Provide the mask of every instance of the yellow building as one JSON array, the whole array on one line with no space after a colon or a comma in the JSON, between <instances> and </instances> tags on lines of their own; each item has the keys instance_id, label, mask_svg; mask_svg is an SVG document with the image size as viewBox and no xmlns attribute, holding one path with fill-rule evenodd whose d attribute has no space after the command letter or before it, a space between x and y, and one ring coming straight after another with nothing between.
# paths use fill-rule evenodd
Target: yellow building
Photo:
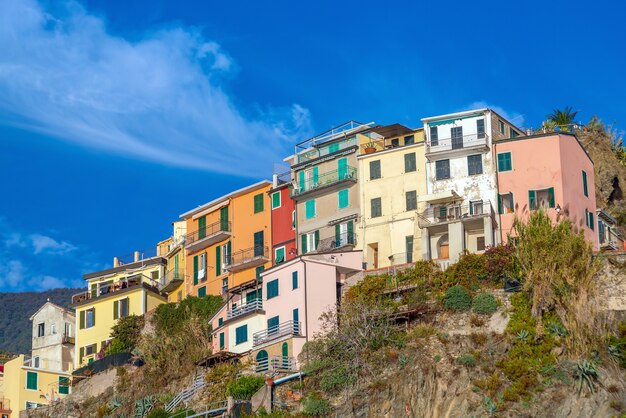
<instances>
[{"instance_id":1,"label":"yellow building","mask_svg":"<svg viewBox=\"0 0 626 418\"><path fill-rule=\"evenodd\" d=\"M359 145L358 163L361 216L356 230L358 247L362 249L367 270L414 262L420 257L421 235L417 218L418 201L419 197L426 194L426 183L423 129L414 130L398 124L371 128L381 137Z\"/></svg>"},{"instance_id":2,"label":"yellow building","mask_svg":"<svg viewBox=\"0 0 626 418\"><path fill-rule=\"evenodd\" d=\"M185 283L187 275L186 270L186 259L185 242L187 229L185 220L181 220L172 223L173 229L173 235L157 244L157 255L166 259L166 270L164 278L164 287L160 290L168 295L168 302L179 302L187 296L187 291Z\"/></svg>"},{"instance_id":3,"label":"yellow building","mask_svg":"<svg viewBox=\"0 0 626 418\"><path fill-rule=\"evenodd\" d=\"M118 258L114 258L114 267L109 269L84 275L85 279L88 283L88 290L73 297L73 306L76 311L76 325L75 360L76 368L96 360L103 355L111 339L110 335L111 329L116 323L118 319L130 315L142 315L155 308L160 304L167 302L167 298L161 290L168 284L165 280L165 274L167 262L164 257L157 256L141 260L137 251L132 262L126 263Z\"/></svg>"},{"instance_id":4,"label":"yellow building","mask_svg":"<svg viewBox=\"0 0 626 418\"><path fill-rule=\"evenodd\" d=\"M2 410L2 414L8 418L19 417L21 411L38 407L63 398L71 392L70 383L71 373L36 367L32 364L32 359L27 359L23 354L4 364L5 389Z\"/></svg>"},{"instance_id":5,"label":"yellow building","mask_svg":"<svg viewBox=\"0 0 626 418\"><path fill-rule=\"evenodd\" d=\"M271 215L270 198L267 192L272 186L271 181L262 181L221 197L180 215L186 222L188 232L185 240L187 272L187 294L192 296L225 295L228 289L258 278L261 271L272 264L269 249L271 245Z\"/></svg>"}]
</instances>

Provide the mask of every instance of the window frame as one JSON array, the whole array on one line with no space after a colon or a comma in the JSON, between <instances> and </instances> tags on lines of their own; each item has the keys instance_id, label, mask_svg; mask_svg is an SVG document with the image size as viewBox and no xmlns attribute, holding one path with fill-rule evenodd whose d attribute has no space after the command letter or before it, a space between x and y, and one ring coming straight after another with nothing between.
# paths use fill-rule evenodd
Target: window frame
<instances>
[{"instance_id":1,"label":"window frame","mask_svg":"<svg viewBox=\"0 0 626 418\"><path fill-rule=\"evenodd\" d=\"M279 191L277 191L271 194L271 208L272 210L280 208L282 205L282 199L281 192ZM275 203L275 196L278 196L278 203L276 206Z\"/></svg>"},{"instance_id":2,"label":"window frame","mask_svg":"<svg viewBox=\"0 0 626 418\"><path fill-rule=\"evenodd\" d=\"M467 160L468 176L473 176L480 175L484 174L482 156L482 154L473 154L467 156ZM472 173L470 167L476 167L476 161L472 164L470 159L472 159L476 160L477 156L480 163L480 172L476 172Z\"/></svg>"},{"instance_id":3,"label":"window frame","mask_svg":"<svg viewBox=\"0 0 626 418\"><path fill-rule=\"evenodd\" d=\"M382 174L381 163L380 159L376 160L374 160L369 162L369 179L370 181L375 180L382 178ZM373 170L374 166L377 169Z\"/></svg>"},{"instance_id":4,"label":"window frame","mask_svg":"<svg viewBox=\"0 0 626 418\"><path fill-rule=\"evenodd\" d=\"M417 195L416 190L413 190L405 192L405 211L410 211L417 210ZM412 193L412 197L410 201L409 197ZM409 207L409 203L412 203L411 207Z\"/></svg>"},{"instance_id":5,"label":"window frame","mask_svg":"<svg viewBox=\"0 0 626 418\"><path fill-rule=\"evenodd\" d=\"M41 322L37 324L37 337L41 337L45 336L45 322Z\"/></svg>"},{"instance_id":6,"label":"window frame","mask_svg":"<svg viewBox=\"0 0 626 418\"><path fill-rule=\"evenodd\" d=\"M512 171L512 152L510 151L507 151L503 152L497 153L497 171L500 172L505 172ZM501 157L502 155L502 160L503 162L508 162L508 163L507 167L502 168L501 163ZM503 157L507 156L508 154L508 161Z\"/></svg>"},{"instance_id":7,"label":"window frame","mask_svg":"<svg viewBox=\"0 0 626 418\"><path fill-rule=\"evenodd\" d=\"M370 199L370 218L373 218L382 217L382 201L381 197L378 197ZM377 202L377 205L378 211L374 212L375 202Z\"/></svg>"},{"instance_id":8,"label":"window frame","mask_svg":"<svg viewBox=\"0 0 626 418\"><path fill-rule=\"evenodd\" d=\"M450 159L443 159L441 160L436 160L435 163L435 179L438 181L451 179ZM439 169L439 163L443 164L444 162L448 164L446 164L447 177L440 177L439 174L440 170Z\"/></svg>"},{"instance_id":9,"label":"window frame","mask_svg":"<svg viewBox=\"0 0 626 418\"><path fill-rule=\"evenodd\" d=\"M408 153L404 154L404 171L405 173L416 172L417 170L416 157L416 153L414 152L412 153Z\"/></svg>"}]
</instances>

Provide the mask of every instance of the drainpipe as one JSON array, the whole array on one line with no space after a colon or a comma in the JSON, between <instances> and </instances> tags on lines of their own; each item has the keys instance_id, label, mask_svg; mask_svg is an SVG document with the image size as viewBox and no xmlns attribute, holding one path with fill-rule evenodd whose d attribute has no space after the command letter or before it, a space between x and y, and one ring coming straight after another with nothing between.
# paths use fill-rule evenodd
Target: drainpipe
<instances>
[{"instance_id":1,"label":"drainpipe","mask_svg":"<svg viewBox=\"0 0 626 418\"><path fill-rule=\"evenodd\" d=\"M309 337L308 328L308 306L307 283L307 275L308 277L307 270L308 264L303 258L302 260L304 264L304 278L303 282L304 286L304 316L303 316L305 320L305 339L307 343L308 341L308 335Z\"/></svg>"}]
</instances>

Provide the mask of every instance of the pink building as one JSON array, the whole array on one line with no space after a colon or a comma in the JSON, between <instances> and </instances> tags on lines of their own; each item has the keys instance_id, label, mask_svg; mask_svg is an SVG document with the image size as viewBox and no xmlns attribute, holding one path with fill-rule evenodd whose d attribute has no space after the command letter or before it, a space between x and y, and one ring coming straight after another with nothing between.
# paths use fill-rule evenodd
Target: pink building
<instances>
[{"instance_id":1,"label":"pink building","mask_svg":"<svg viewBox=\"0 0 626 418\"><path fill-rule=\"evenodd\" d=\"M321 315L335 308L341 294L341 287L348 277L362 270L362 251L347 251L330 253L303 255L277 265L261 273L262 288L252 282L230 290L227 303L211 320L213 331L213 353L228 352L241 355L248 354L255 361L257 372L272 371L292 371L298 368L297 358L306 342L312 338L322 330Z\"/></svg>"},{"instance_id":2,"label":"pink building","mask_svg":"<svg viewBox=\"0 0 626 418\"><path fill-rule=\"evenodd\" d=\"M497 141L494 150L497 164L498 208L503 242L508 242L509 236L516 236L512 229L515 216L525 220L532 211L542 207L553 220L567 215L577 229L583 230L586 238L598 249L595 215L596 211L594 166L593 162L574 134L566 133L551 133L546 134L518 137Z\"/></svg>"}]
</instances>

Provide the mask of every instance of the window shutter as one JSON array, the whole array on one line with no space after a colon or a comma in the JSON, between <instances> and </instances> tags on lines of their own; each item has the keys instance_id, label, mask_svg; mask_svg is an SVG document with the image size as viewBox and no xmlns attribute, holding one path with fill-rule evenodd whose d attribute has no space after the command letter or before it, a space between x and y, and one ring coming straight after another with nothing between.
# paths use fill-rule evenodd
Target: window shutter
<instances>
[{"instance_id":1,"label":"window shutter","mask_svg":"<svg viewBox=\"0 0 626 418\"><path fill-rule=\"evenodd\" d=\"M227 250L226 258L226 262L229 266L231 264L230 259L230 258L232 254L232 246L231 241L228 241L226 245L226 252Z\"/></svg>"},{"instance_id":2,"label":"window shutter","mask_svg":"<svg viewBox=\"0 0 626 418\"><path fill-rule=\"evenodd\" d=\"M534 190L529 190L528 195L529 193L529 209L531 210L535 210L537 205L536 204L536 194Z\"/></svg>"},{"instance_id":3,"label":"window shutter","mask_svg":"<svg viewBox=\"0 0 626 418\"><path fill-rule=\"evenodd\" d=\"M335 227L335 246L339 246L340 244L341 239L340 228L340 224L336 224Z\"/></svg>"},{"instance_id":4,"label":"window shutter","mask_svg":"<svg viewBox=\"0 0 626 418\"><path fill-rule=\"evenodd\" d=\"M474 204L473 206L472 201L469 202L469 207L470 215L473 215L474 213Z\"/></svg>"},{"instance_id":5,"label":"window shutter","mask_svg":"<svg viewBox=\"0 0 626 418\"><path fill-rule=\"evenodd\" d=\"M499 214L503 214L503 210L502 197L499 193L498 196L498 212Z\"/></svg>"},{"instance_id":6,"label":"window shutter","mask_svg":"<svg viewBox=\"0 0 626 418\"><path fill-rule=\"evenodd\" d=\"M347 170L347 158L342 158L338 160L338 180L342 180L346 178Z\"/></svg>"},{"instance_id":7,"label":"window shutter","mask_svg":"<svg viewBox=\"0 0 626 418\"><path fill-rule=\"evenodd\" d=\"M307 249L307 236L308 235L305 234L301 235L301 254L304 254L308 252Z\"/></svg>"},{"instance_id":8,"label":"window shutter","mask_svg":"<svg viewBox=\"0 0 626 418\"><path fill-rule=\"evenodd\" d=\"M515 210L515 206L513 193L511 192L509 193L510 197L510 206L512 211L514 212Z\"/></svg>"},{"instance_id":9,"label":"window shutter","mask_svg":"<svg viewBox=\"0 0 626 418\"><path fill-rule=\"evenodd\" d=\"M318 167L313 167L313 184L316 185L318 184L319 177L318 174Z\"/></svg>"},{"instance_id":10,"label":"window shutter","mask_svg":"<svg viewBox=\"0 0 626 418\"><path fill-rule=\"evenodd\" d=\"M194 273L193 278L194 282L193 280L194 285L197 285L198 283L198 256L194 256L193 263Z\"/></svg>"},{"instance_id":11,"label":"window shutter","mask_svg":"<svg viewBox=\"0 0 626 418\"><path fill-rule=\"evenodd\" d=\"M227 231L228 229L228 206L220 208L220 226L222 231Z\"/></svg>"},{"instance_id":12,"label":"window shutter","mask_svg":"<svg viewBox=\"0 0 626 418\"><path fill-rule=\"evenodd\" d=\"M118 319L119 317L119 301L114 301L113 311L114 309L113 316L114 320Z\"/></svg>"},{"instance_id":13,"label":"window shutter","mask_svg":"<svg viewBox=\"0 0 626 418\"><path fill-rule=\"evenodd\" d=\"M82 364L84 355L84 347L80 347L79 352L79 364Z\"/></svg>"},{"instance_id":14,"label":"window shutter","mask_svg":"<svg viewBox=\"0 0 626 418\"><path fill-rule=\"evenodd\" d=\"M299 272L295 271L293 272L292 273L292 289L297 289L298 287L298 273Z\"/></svg>"},{"instance_id":15,"label":"window shutter","mask_svg":"<svg viewBox=\"0 0 626 418\"><path fill-rule=\"evenodd\" d=\"M584 171L582 171L583 187L584 194L587 198L588 196L587 177L587 173Z\"/></svg>"},{"instance_id":16,"label":"window shutter","mask_svg":"<svg viewBox=\"0 0 626 418\"><path fill-rule=\"evenodd\" d=\"M594 215L591 211L589 214L589 219L590 229L592 230L596 229L593 227L595 226Z\"/></svg>"},{"instance_id":17,"label":"window shutter","mask_svg":"<svg viewBox=\"0 0 626 418\"><path fill-rule=\"evenodd\" d=\"M216 246L216 267L215 265L216 276L217 276L221 275L221 248L220 246Z\"/></svg>"},{"instance_id":18,"label":"window shutter","mask_svg":"<svg viewBox=\"0 0 626 418\"><path fill-rule=\"evenodd\" d=\"M95 308L92 308L92 312L93 326L97 325L96 324L96 319L95 312L96 312Z\"/></svg>"},{"instance_id":19,"label":"window shutter","mask_svg":"<svg viewBox=\"0 0 626 418\"><path fill-rule=\"evenodd\" d=\"M85 311L80 311L80 321L79 325L80 329L84 329L85 327ZM81 349L82 351L82 348Z\"/></svg>"},{"instance_id":20,"label":"window shutter","mask_svg":"<svg viewBox=\"0 0 626 418\"><path fill-rule=\"evenodd\" d=\"M348 243L350 244L354 244L353 229L353 221L351 220L349 221L348 222L348 229L347 227L348 235Z\"/></svg>"},{"instance_id":21,"label":"window shutter","mask_svg":"<svg viewBox=\"0 0 626 418\"><path fill-rule=\"evenodd\" d=\"M552 187L548 189L549 207L552 208L556 207L555 206L554 188Z\"/></svg>"},{"instance_id":22,"label":"window shutter","mask_svg":"<svg viewBox=\"0 0 626 418\"><path fill-rule=\"evenodd\" d=\"M298 184L299 188L299 192L302 192L306 190L305 187L305 172L303 171L302 170L299 174L299 180Z\"/></svg>"},{"instance_id":23,"label":"window shutter","mask_svg":"<svg viewBox=\"0 0 626 418\"><path fill-rule=\"evenodd\" d=\"M319 230L316 230L314 234L315 242L315 247L317 250L317 248L319 244Z\"/></svg>"},{"instance_id":24,"label":"window shutter","mask_svg":"<svg viewBox=\"0 0 626 418\"><path fill-rule=\"evenodd\" d=\"M299 312L298 308L294 309L293 310L293 321L294 323L298 323L299 321Z\"/></svg>"}]
</instances>

